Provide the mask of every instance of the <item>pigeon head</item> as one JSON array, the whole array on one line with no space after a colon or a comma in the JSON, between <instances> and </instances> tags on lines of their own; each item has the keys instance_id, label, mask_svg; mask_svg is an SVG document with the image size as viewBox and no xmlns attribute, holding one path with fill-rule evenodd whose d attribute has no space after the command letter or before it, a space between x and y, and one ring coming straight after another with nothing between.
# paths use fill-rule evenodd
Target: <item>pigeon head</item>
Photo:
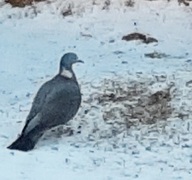
<instances>
[{"instance_id":1,"label":"pigeon head","mask_svg":"<svg viewBox=\"0 0 192 180\"><path fill-rule=\"evenodd\" d=\"M79 62L83 63L83 61L78 59L78 56L74 53L66 53L66 55L65 53L61 59L60 64L60 75L61 75L68 78L72 78L74 75L73 71L72 70L72 66L74 63L78 63Z\"/></svg>"},{"instance_id":2,"label":"pigeon head","mask_svg":"<svg viewBox=\"0 0 192 180\"><path fill-rule=\"evenodd\" d=\"M72 69L72 65L75 63L79 62L83 63L83 61L79 60L77 55L74 53L66 53L66 55L65 53L61 59L60 66L61 67L66 69L70 69L68 70Z\"/></svg>"}]
</instances>

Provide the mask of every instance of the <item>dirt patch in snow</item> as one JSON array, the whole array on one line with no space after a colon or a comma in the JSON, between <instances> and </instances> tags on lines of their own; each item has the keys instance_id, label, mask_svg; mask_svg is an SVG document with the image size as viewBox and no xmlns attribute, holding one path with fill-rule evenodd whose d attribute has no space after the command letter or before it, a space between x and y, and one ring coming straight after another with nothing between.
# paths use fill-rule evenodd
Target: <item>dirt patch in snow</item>
<instances>
[{"instance_id":1,"label":"dirt patch in snow","mask_svg":"<svg viewBox=\"0 0 192 180\"><path fill-rule=\"evenodd\" d=\"M155 42L156 43L159 41L153 37L151 37L141 33L133 32L135 33L131 33L122 37L122 40L129 41L137 40L141 40L142 42L146 44L153 43Z\"/></svg>"},{"instance_id":2,"label":"dirt patch in snow","mask_svg":"<svg viewBox=\"0 0 192 180\"><path fill-rule=\"evenodd\" d=\"M143 124L153 124L160 120L165 120L171 116L173 110L170 102L172 98L171 95L171 90L174 86L171 84L166 84L166 86L161 85L161 83L155 83L154 79L143 80L141 79L134 80L130 79L124 80L119 80L123 78L116 79L105 79L101 82L101 86L99 87L100 91L90 94L90 97L84 103L95 104L94 106L101 108L102 120L107 124L113 125L117 124L122 127L119 129L129 128L134 125ZM158 88L154 87L158 84Z\"/></svg>"},{"instance_id":3,"label":"dirt patch in snow","mask_svg":"<svg viewBox=\"0 0 192 180\"><path fill-rule=\"evenodd\" d=\"M151 124L155 123L159 120L165 120L171 116L172 110L170 103L171 97L170 90L171 86L169 86L165 89L158 90L152 93L150 89L150 85L146 82L141 82L134 80L129 80L126 82L122 82L115 80L106 79L102 82L103 92L97 95L94 99L99 103L97 104L102 106L104 110L103 115L103 120L107 123L113 123L113 121L118 120L125 124L125 126L129 128L131 125L141 123L147 124Z\"/></svg>"}]
</instances>

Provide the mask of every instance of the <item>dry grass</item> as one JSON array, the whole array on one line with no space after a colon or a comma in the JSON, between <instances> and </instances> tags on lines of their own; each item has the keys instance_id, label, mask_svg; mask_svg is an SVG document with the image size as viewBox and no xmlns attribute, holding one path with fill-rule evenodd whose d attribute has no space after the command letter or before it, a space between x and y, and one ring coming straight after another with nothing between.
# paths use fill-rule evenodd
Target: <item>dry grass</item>
<instances>
[{"instance_id":1,"label":"dry grass","mask_svg":"<svg viewBox=\"0 0 192 180\"><path fill-rule=\"evenodd\" d=\"M32 5L33 1L34 2L47 1L45 0L5 0L5 2L9 3L14 7L25 7L27 5Z\"/></svg>"},{"instance_id":2,"label":"dry grass","mask_svg":"<svg viewBox=\"0 0 192 180\"><path fill-rule=\"evenodd\" d=\"M95 100L98 101L98 105L103 107L104 111L103 112L103 120L107 123L112 123L115 121L123 123L128 129L131 125L135 125L139 123L150 124L156 123L157 121L169 118L171 114L172 110L169 102L170 102L171 98L170 89L173 86L169 86L165 89L159 90L153 93L150 92L150 86L147 81L146 83L132 80L125 82L121 82L117 80L110 80L108 79L103 81L102 88L103 86L103 92L99 94L95 97Z\"/></svg>"}]
</instances>

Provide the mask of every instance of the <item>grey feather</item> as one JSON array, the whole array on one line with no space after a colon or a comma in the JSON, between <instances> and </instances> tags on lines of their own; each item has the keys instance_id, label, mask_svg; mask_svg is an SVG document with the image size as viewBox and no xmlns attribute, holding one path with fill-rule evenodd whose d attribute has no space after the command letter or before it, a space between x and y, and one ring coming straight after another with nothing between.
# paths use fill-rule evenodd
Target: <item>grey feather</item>
<instances>
[{"instance_id":1,"label":"grey feather","mask_svg":"<svg viewBox=\"0 0 192 180\"><path fill-rule=\"evenodd\" d=\"M73 53L67 53L61 58L59 74L57 75L51 80L42 85L35 97L29 114L26 119L26 123L23 129L20 137L7 148L27 151L33 149L38 140L42 136L45 131L57 126L66 124L68 121L74 117L78 110L81 102L81 96L80 89L78 84L74 73L72 69L72 64L79 62L83 62L78 59L77 55ZM72 74L72 77L66 76L61 72L66 71Z\"/></svg>"}]
</instances>

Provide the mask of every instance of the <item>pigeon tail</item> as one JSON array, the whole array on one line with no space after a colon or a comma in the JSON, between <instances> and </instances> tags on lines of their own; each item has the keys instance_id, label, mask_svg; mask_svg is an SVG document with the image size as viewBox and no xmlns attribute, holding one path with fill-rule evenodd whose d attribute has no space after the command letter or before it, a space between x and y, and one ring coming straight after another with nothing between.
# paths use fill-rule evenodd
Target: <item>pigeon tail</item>
<instances>
[{"instance_id":1,"label":"pigeon tail","mask_svg":"<svg viewBox=\"0 0 192 180\"><path fill-rule=\"evenodd\" d=\"M14 141L11 145L6 148L10 149L24 151L28 151L33 149L35 146L37 142L40 137L39 136L35 138L33 137L32 139L29 135L23 136L25 135L21 135L19 138Z\"/></svg>"}]
</instances>

